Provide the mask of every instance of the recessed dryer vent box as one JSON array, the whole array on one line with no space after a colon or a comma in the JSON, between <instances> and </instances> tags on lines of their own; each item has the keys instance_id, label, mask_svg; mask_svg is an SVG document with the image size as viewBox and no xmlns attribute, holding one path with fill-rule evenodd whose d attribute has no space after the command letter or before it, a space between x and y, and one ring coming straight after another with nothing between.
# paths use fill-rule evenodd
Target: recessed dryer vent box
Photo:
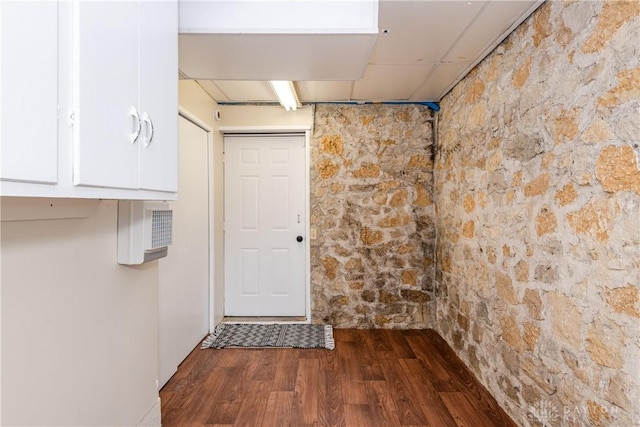
<instances>
[{"instance_id":1,"label":"recessed dryer vent box","mask_svg":"<svg viewBox=\"0 0 640 427\"><path fill-rule=\"evenodd\" d=\"M118 264L135 265L167 256L169 246L172 242L172 212L167 202L129 201L120 200L118 206Z\"/></svg>"}]
</instances>

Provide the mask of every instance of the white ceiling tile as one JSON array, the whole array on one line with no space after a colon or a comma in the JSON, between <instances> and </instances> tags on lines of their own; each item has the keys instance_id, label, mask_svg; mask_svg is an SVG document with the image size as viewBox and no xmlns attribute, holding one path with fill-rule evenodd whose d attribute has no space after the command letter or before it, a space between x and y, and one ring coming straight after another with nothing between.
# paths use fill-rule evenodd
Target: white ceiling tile
<instances>
[{"instance_id":1,"label":"white ceiling tile","mask_svg":"<svg viewBox=\"0 0 640 427\"><path fill-rule=\"evenodd\" d=\"M198 80L197 82L214 100L219 101L230 101L221 90L216 86L215 82L208 80Z\"/></svg>"},{"instance_id":2,"label":"white ceiling tile","mask_svg":"<svg viewBox=\"0 0 640 427\"><path fill-rule=\"evenodd\" d=\"M194 79L225 80L349 80L361 78L367 66L377 35L367 34L288 35L278 34L227 34L195 35L183 34L179 36L179 56L180 68L186 76Z\"/></svg>"},{"instance_id":3,"label":"white ceiling tile","mask_svg":"<svg viewBox=\"0 0 640 427\"><path fill-rule=\"evenodd\" d=\"M277 102L275 95L268 82L264 81L224 81L218 80L214 82L230 101L239 102L266 102L268 101Z\"/></svg>"},{"instance_id":4,"label":"white ceiling tile","mask_svg":"<svg viewBox=\"0 0 640 427\"><path fill-rule=\"evenodd\" d=\"M350 100L353 83L350 81L301 81L295 83L299 98L301 102L328 101L345 101Z\"/></svg>"},{"instance_id":5,"label":"white ceiling tile","mask_svg":"<svg viewBox=\"0 0 640 427\"><path fill-rule=\"evenodd\" d=\"M425 64L423 65L370 65L367 69L364 79L360 81L356 81L354 87L353 99L358 100L369 100L373 101L384 100L407 100L418 85L422 82L433 66L433 64Z\"/></svg>"},{"instance_id":6,"label":"white ceiling tile","mask_svg":"<svg viewBox=\"0 0 640 427\"><path fill-rule=\"evenodd\" d=\"M180 54L181 78L195 78L213 98L222 102L277 102L266 79L294 80L301 102L346 101L437 101L502 38L541 4L542 0L379 0L379 19L380 35L358 40L338 34L325 35L311 40L291 34L248 35L244 34L224 34L201 40L197 34L180 34ZM353 72L358 70L361 74L356 77Z\"/></svg>"},{"instance_id":7,"label":"white ceiling tile","mask_svg":"<svg viewBox=\"0 0 640 427\"><path fill-rule=\"evenodd\" d=\"M471 62L461 62L459 63L445 63L437 65L425 83L411 96L411 100L420 101L439 101L446 91L458 78L463 71L470 66Z\"/></svg>"},{"instance_id":8,"label":"white ceiling tile","mask_svg":"<svg viewBox=\"0 0 640 427\"><path fill-rule=\"evenodd\" d=\"M509 27L513 24L531 7L536 4L536 1L490 1L486 7L462 36L451 51L447 55L444 61L469 61L473 62L480 55L485 52L487 48L491 47L498 38L505 34Z\"/></svg>"},{"instance_id":9,"label":"white ceiling tile","mask_svg":"<svg viewBox=\"0 0 640 427\"><path fill-rule=\"evenodd\" d=\"M445 54L454 43L460 34L469 24L484 5L485 1L393 1L389 0L380 2L379 9L379 22L380 32L370 60L370 64L415 64L423 62L439 62Z\"/></svg>"}]
</instances>

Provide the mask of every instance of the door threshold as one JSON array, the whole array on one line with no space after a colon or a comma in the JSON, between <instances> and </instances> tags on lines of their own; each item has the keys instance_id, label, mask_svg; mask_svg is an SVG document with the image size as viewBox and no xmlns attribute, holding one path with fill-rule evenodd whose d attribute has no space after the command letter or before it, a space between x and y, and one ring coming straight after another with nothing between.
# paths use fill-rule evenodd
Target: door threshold
<instances>
[{"instance_id":1,"label":"door threshold","mask_svg":"<svg viewBox=\"0 0 640 427\"><path fill-rule=\"evenodd\" d=\"M308 323L306 316L285 316L273 317L251 316L226 316L222 318L222 323Z\"/></svg>"}]
</instances>

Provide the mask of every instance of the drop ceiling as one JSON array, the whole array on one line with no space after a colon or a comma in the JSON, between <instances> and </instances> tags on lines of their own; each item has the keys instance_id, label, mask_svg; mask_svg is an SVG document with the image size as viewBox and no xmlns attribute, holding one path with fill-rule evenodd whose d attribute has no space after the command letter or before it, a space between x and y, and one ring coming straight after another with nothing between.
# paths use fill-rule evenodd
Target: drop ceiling
<instances>
[{"instance_id":1,"label":"drop ceiling","mask_svg":"<svg viewBox=\"0 0 640 427\"><path fill-rule=\"evenodd\" d=\"M330 42L301 55L286 44L297 35L275 35L285 40L278 45L286 47L269 56L268 46L245 40L246 34L227 34L215 41L216 52L210 55L203 50L187 55L196 39L193 34L180 34L180 59L181 77L194 79L219 103L277 102L267 80L272 79L293 80L301 102L388 101L438 101L500 42L541 4L542 0L482 1L381 0L378 4L378 34L359 44L356 52L346 53L346 47L355 47L353 34L331 35ZM363 70L355 77L337 78L329 71L337 69ZM218 64L225 64L223 73L214 70ZM332 63L337 57L340 62L339 67ZM322 64L331 64L324 72ZM260 53L251 52L257 45ZM255 61L246 61L247 55Z\"/></svg>"}]
</instances>

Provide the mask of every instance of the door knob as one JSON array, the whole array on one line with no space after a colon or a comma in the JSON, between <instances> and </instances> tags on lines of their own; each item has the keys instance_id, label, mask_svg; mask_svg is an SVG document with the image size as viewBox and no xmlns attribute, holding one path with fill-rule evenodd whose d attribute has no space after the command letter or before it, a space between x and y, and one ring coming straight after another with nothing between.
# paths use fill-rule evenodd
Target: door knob
<instances>
[{"instance_id":1,"label":"door knob","mask_svg":"<svg viewBox=\"0 0 640 427\"><path fill-rule=\"evenodd\" d=\"M303 237L301 236L297 236L296 240L298 241L296 242L301 242L303 241Z\"/></svg>"}]
</instances>

